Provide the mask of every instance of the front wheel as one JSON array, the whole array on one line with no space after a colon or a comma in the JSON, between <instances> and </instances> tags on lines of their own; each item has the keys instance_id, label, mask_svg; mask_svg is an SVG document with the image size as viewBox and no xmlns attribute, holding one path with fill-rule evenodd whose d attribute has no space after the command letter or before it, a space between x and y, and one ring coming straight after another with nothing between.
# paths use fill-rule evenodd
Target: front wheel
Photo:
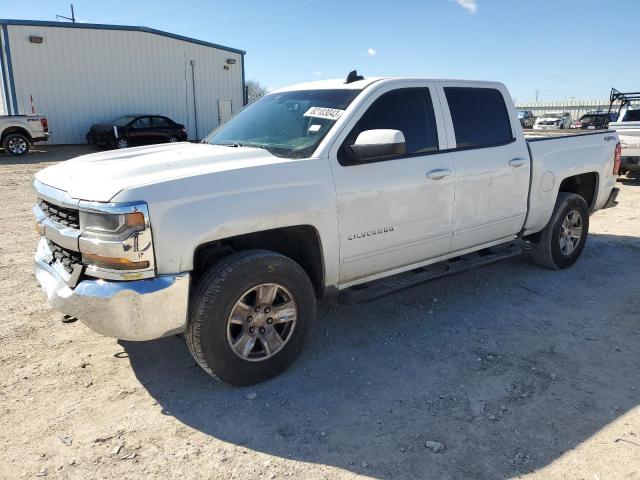
<instances>
[{"instance_id":1,"label":"front wheel","mask_svg":"<svg viewBox=\"0 0 640 480\"><path fill-rule=\"evenodd\" d=\"M229 255L213 265L199 282L191 298L189 319L186 334L188 348L199 365L212 376L234 385L251 385L268 379L278 374L288 367L300 353L312 327L315 317L315 297L313 287L305 271L296 263L283 255L263 250L250 250Z\"/></svg>"},{"instance_id":2,"label":"front wheel","mask_svg":"<svg viewBox=\"0 0 640 480\"><path fill-rule=\"evenodd\" d=\"M577 261L583 250L587 239L589 226L589 211L586 202L582 196L572 193L560 192L553 212L550 221L535 241L530 242L533 259L542 266L553 269L562 269L570 267Z\"/></svg>"},{"instance_id":3,"label":"front wheel","mask_svg":"<svg viewBox=\"0 0 640 480\"><path fill-rule=\"evenodd\" d=\"M124 149L129 147L129 144L127 139L122 137L115 140L115 147L118 149Z\"/></svg>"}]
</instances>

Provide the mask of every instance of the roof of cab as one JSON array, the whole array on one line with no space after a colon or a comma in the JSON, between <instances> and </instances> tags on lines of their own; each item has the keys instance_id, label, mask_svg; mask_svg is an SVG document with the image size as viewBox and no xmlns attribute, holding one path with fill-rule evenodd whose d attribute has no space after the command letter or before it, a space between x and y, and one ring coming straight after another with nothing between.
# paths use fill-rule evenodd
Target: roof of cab
<instances>
[{"instance_id":1,"label":"roof of cab","mask_svg":"<svg viewBox=\"0 0 640 480\"><path fill-rule=\"evenodd\" d=\"M370 77L350 83L345 83L345 79L336 79L324 80L301 83L276 89L275 92L285 91L306 90L333 89L351 89L360 90L365 88L371 84L382 79L381 77Z\"/></svg>"},{"instance_id":2,"label":"roof of cab","mask_svg":"<svg viewBox=\"0 0 640 480\"><path fill-rule=\"evenodd\" d=\"M501 82L489 81L470 80L427 77L365 77L367 78L349 83L345 83L345 79L335 79L315 81L296 84L276 89L272 93L291 91L308 90L331 89L352 89L361 90L377 82L386 82L406 80L424 80L438 82L457 82L488 85L497 85Z\"/></svg>"}]
</instances>

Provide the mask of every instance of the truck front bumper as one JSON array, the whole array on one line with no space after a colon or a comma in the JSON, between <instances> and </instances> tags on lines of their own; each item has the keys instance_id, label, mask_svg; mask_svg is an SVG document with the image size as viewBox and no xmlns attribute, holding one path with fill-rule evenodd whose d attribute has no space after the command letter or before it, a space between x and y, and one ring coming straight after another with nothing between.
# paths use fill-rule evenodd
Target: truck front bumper
<instances>
[{"instance_id":1,"label":"truck front bumper","mask_svg":"<svg viewBox=\"0 0 640 480\"><path fill-rule=\"evenodd\" d=\"M77 318L94 331L100 334L125 340L139 341L155 339L182 332L186 329L189 289L189 274L161 275L151 279L132 281L111 281L99 279L83 279L73 289L68 286L46 251L46 244L41 242L35 257L35 274L52 307L63 313Z\"/></svg>"}]
</instances>

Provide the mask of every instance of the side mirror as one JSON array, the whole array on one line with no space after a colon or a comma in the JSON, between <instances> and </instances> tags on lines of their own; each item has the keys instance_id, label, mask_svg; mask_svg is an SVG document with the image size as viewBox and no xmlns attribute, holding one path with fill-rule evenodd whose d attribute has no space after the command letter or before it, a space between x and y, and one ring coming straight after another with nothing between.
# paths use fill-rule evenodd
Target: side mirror
<instances>
[{"instance_id":1,"label":"side mirror","mask_svg":"<svg viewBox=\"0 0 640 480\"><path fill-rule=\"evenodd\" d=\"M403 155L406 150L405 138L402 132L398 130L386 129L375 129L363 131L359 134L354 144L346 147L350 160L362 161L370 159L375 159Z\"/></svg>"}]
</instances>

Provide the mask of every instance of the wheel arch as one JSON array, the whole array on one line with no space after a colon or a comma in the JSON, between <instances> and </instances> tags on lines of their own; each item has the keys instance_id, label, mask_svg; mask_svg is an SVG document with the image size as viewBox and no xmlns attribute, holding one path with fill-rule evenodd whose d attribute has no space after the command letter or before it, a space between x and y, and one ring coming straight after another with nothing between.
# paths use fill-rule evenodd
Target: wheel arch
<instances>
[{"instance_id":1,"label":"wheel arch","mask_svg":"<svg viewBox=\"0 0 640 480\"><path fill-rule=\"evenodd\" d=\"M31 144L32 142L32 138L30 133L25 127L17 126L10 126L3 130L0 136L0 142L3 142L6 137L11 134L20 134L26 137Z\"/></svg>"},{"instance_id":2,"label":"wheel arch","mask_svg":"<svg viewBox=\"0 0 640 480\"><path fill-rule=\"evenodd\" d=\"M313 225L294 225L237 235L201 244L195 248L193 260L193 277L196 282L211 265L222 258L232 253L244 250L257 249L270 250L288 257L300 265L310 278L317 297L322 298L325 293L325 265L322 244L319 232Z\"/></svg>"},{"instance_id":3,"label":"wheel arch","mask_svg":"<svg viewBox=\"0 0 640 480\"><path fill-rule=\"evenodd\" d=\"M559 187L558 192L573 193L580 195L584 198L591 211L595 208L599 183L599 176L597 172L588 172L567 177L562 180Z\"/></svg>"}]
</instances>

